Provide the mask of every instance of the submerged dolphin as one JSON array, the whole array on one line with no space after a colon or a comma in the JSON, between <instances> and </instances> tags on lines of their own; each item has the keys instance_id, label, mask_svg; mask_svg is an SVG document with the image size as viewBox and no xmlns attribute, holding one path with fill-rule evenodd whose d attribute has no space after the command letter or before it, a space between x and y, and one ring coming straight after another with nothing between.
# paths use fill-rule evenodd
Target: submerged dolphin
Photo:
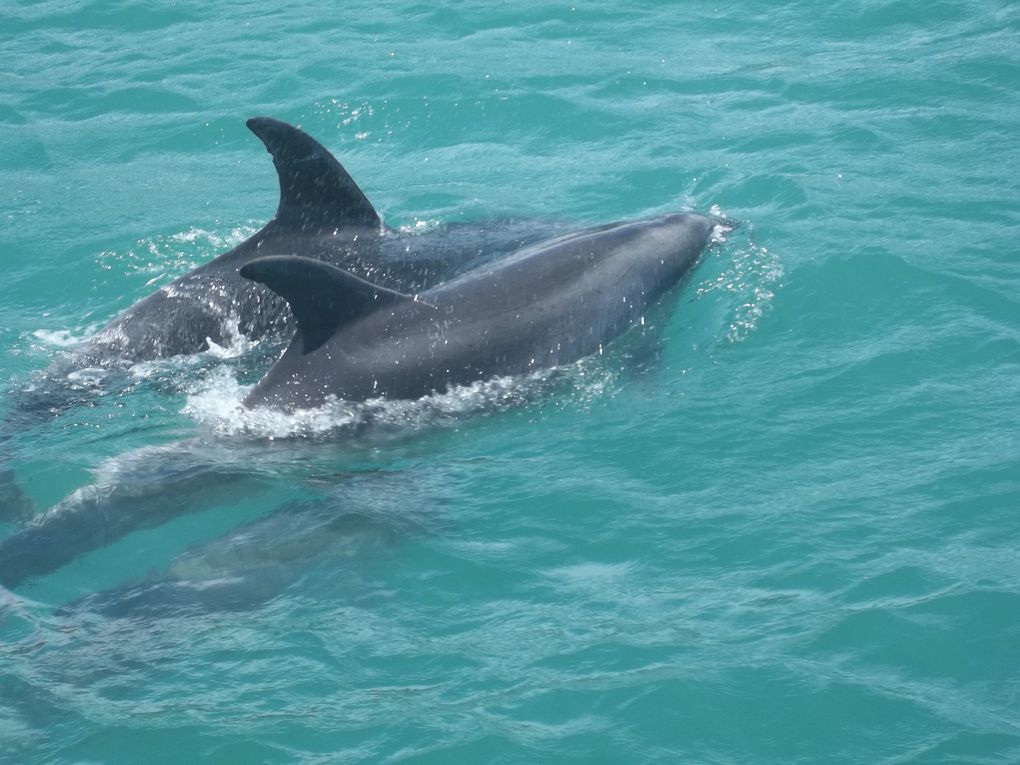
<instances>
[{"instance_id":1,"label":"submerged dolphin","mask_svg":"<svg viewBox=\"0 0 1020 765\"><path fill-rule=\"evenodd\" d=\"M165 570L149 572L145 578L86 596L74 608L100 612L108 616L157 616L255 608L276 597L313 568L329 573L331 597L342 591L364 594L361 565L412 537L434 532L443 522L426 488L411 471L351 473L315 499L289 502L214 539L195 544L169 562Z\"/></svg>"},{"instance_id":2,"label":"submerged dolphin","mask_svg":"<svg viewBox=\"0 0 1020 765\"><path fill-rule=\"evenodd\" d=\"M695 213L680 213L649 220L611 224L538 244L412 297L369 282L331 264L297 256L271 256L254 260L241 268L241 275L261 282L287 300L298 324L296 335L280 359L246 397L245 404L291 410L314 407L334 397L353 401L379 397L410 399L496 376L524 374L580 359L594 353L630 327L697 262L717 221Z\"/></svg>"},{"instance_id":3,"label":"submerged dolphin","mask_svg":"<svg viewBox=\"0 0 1020 765\"><path fill-rule=\"evenodd\" d=\"M128 533L162 524L180 516L246 500L265 491L255 450L237 450L244 456L239 460L224 459L224 449L195 440L166 446L149 446L108 460L99 467L95 481L76 490L63 500L0 540L0 587L13 588L29 578L52 572L89 552L110 544Z\"/></svg>"}]
</instances>

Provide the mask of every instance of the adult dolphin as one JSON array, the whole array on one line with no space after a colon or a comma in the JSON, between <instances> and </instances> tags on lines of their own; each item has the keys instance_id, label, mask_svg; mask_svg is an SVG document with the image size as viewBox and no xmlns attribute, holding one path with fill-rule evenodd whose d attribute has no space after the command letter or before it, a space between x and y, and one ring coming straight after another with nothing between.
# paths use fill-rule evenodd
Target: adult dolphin
<instances>
[{"instance_id":1,"label":"adult dolphin","mask_svg":"<svg viewBox=\"0 0 1020 765\"><path fill-rule=\"evenodd\" d=\"M298 256L268 256L242 266L241 275L264 284L288 301L298 329L285 353L246 397L245 404L290 410L315 407L334 397L353 401L379 397L409 399L499 375L518 375L570 362L595 353L635 323L667 290L676 285L699 259L717 221L695 213L679 213L648 220L613 224L543 242L412 297L367 281L334 265Z\"/></svg>"},{"instance_id":2,"label":"adult dolphin","mask_svg":"<svg viewBox=\"0 0 1020 765\"><path fill-rule=\"evenodd\" d=\"M280 193L276 214L262 229L236 247L166 285L117 316L70 355L76 362L102 366L123 361L131 362L206 351L210 341L223 345L236 330L253 340L271 333L290 330L290 315L284 301L238 274L239 268L256 257L273 254L296 254L334 264L387 287L415 292L446 279L481 259L517 249L541 236L540 226L511 219L456 225L421 234L404 234L385 227L372 204L337 159L314 138L290 124L268 117L254 117L245 123L270 152L278 174Z\"/></svg>"}]
</instances>

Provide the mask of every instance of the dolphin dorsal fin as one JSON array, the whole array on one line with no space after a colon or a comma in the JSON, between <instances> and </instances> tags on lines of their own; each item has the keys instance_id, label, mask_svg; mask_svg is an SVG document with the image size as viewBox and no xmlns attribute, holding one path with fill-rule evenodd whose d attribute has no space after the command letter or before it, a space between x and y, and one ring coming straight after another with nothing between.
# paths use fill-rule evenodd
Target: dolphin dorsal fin
<instances>
[{"instance_id":1,"label":"dolphin dorsal fin","mask_svg":"<svg viewBox=\"0 0 1020 765\"><path fill-rule=\"evenodd\" d=\"M303 131L282 121L267 117L253 117L246 122L248 128L260 138L271 155L279 177L280 199L273 225L305 231L333 230L343 226L357 225L376 228L381 227L381 220L370 202L344 168L328 150Z\"/></svg>"},{"instance_id":2,"label":"dolphin dorsal fin","mask_svg":"<svg viewBox=\"0 0 1020 765\"><path fill-rule=\"evenodd\" d=\"M323 344L339 326L352 322L396 301L415 301L414 297L374 284L329 263L299 256L288 255L260 257L249 262L240 269L241 276L263 284L286 300L297 323L303 353L309 353Z\"/></svg>"}]
</instances>

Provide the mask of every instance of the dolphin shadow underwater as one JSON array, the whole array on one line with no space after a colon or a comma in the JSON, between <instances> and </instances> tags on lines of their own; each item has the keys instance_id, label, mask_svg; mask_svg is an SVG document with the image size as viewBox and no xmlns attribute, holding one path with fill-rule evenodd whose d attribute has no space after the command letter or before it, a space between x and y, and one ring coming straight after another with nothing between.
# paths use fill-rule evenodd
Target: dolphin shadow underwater
<instances>
[{"instance_id":1,"label":"dolphin shadow underwater","mask_svg":"<svg viewBox=\"0 0 1020 765\"><path fill-rule=\"evenodd\" d=\"M717 226L730 227L726 222L695 213L678 213L647 220L609 224L534 244L413 296L370 282L332 264L300 256L265 256L242 266L241 276L264 283L288 303L297 326L289 347L243 400L246 407L288 411L312 409L339 399L354 402L418 399L498 376L525 376L601 353L604 347L641 321L646 312L681 283L699 261ZM114 474L99 485L84 487L0 542L0 584L9 588L47 573L138 528L149 527L208 503L212 490L250 482L245 466L235 462L228 470L188 457L186 449L178 483L167 490L162 478L137 480Z\"/></svg>"},{"instance_id":2,"label":"dolphin shadow underwater","mask_svg":"<svg viewBox=\"0 0 1020 765\"><path fill-rule=\"evenodd\" d=\"M507 217L477 222L452 223L422 232L406 233L386 227L371 203L339 161L315 139L298 128L270 117L253 117L246 123L271 155L279 180L279 201L275 215L262 229L229 251L165 285L121 313L90 338L61 355L28 390L10 390L4 421L0 425L0 517L28 517L34 506L16 484L10 443L14 434L72 408L93 403L99 391L80 382L77 373L85 369L103 369L107 388L116 385L115 371L136 363L208 351L211 343L225 347L240 334L250 340L285 336L295 328L286 301L261 285L239 275L240 268L255 258L272 254L294 254L335 265L388 288L414 293L439 283L479 263L511 252L563 228L554 222Z\"/></svg>"}]
</instances>

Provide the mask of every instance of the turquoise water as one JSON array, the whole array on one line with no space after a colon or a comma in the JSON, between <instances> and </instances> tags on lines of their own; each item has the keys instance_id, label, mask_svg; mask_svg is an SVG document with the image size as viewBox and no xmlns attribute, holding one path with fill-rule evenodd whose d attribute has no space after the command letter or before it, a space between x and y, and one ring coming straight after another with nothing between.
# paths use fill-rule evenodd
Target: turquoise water
<instances>
[{"instance_id":1,"label":"turquoise water","mask_svg":"<svg viewBox=\"0 0 1020 765\"><path fill-rule=\"evenodd\" d=\"M276 209L276 174L244 118L263 113L299 124L333 150L393 227L429 229L505 215L582 225L688 209L717 211L742 222L640 336L547 380L501 381L413 406L390 407L362 428L341 411L269 421L243 416L237 402L279 346L238 347L137 367L123 385L14 436L11 467L40 509L91 486L124 513L175 501L192 511L133 534L0 596L0 760L13 763L254 762L563 763L1020 763L1020 236L1020 9L1010 1L689 6L681 3L461 4L445 9L411 2L303 4L13 0L0 21L0 242L5 268L0 324L5 389L27 388L60 352L142 296L253 233Z\"/></svg>"}]
</instances>

